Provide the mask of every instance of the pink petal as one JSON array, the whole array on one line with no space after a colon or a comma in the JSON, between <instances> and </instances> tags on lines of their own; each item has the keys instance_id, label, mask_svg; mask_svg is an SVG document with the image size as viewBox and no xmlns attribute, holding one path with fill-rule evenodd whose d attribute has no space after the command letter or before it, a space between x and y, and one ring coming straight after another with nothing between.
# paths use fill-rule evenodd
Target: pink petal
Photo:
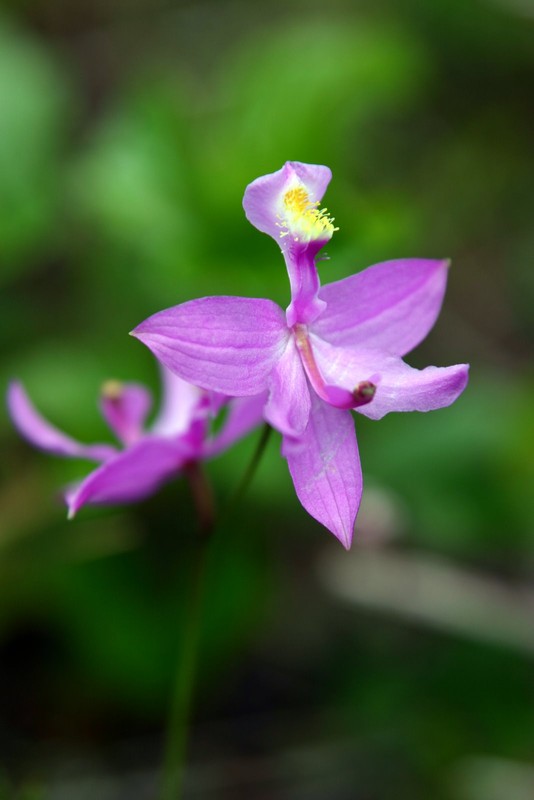
<instances>
[{"instance_id":1,"label":"pink petal","mask_svg":"<svg viewBox=\"0 0 534 800\"><path fill-rule=\"evenodd\" d=\"M451 405L465 389L468 379L469 365L463 364L441 368L430 366L422 370L414 369L401 360L393 357L388 361L384 361L379 370L379 377L372 380L376 387L375 397L371 402L356 409L360 413L372 419L379 419L393 411L414 411L425 412L439 409Z\"/></svg>"},{"instance_id":2,"label":"pink petal","mask_svg":"<svg viewBox=\"0 0 534 800\"><path fill-rule=\"evenodd\" d=\"M151 406L151 396L149 391L142 385L135 383L125 383L112 380L106 382L102 387L100 403L101 411L109 426L123 444L131 444L140 438L146 418Z\"/></svg>"},{"instance_id":3,"label":"pink petal","mask_svg":"<svg viewBox=\"0 0 534 800\"><path fill-rule=\"evenodd\" d=\"M336 345L362 346L384 350L402 356L411 350L424 339L434 324L439 313L445 291L448 272L448 262L443 260L403 259L377 264L348 278L322 287L318 296L327 303L327 308L313 324L313 330L322 337Z\"/></svg>"},{"instance_id":4,"label":"pink petal","mask_svg":"<svg viewBox=\"0 0 534 800\"><path fill-rule=\"evenodd\" d=\"M265 410L265 418L272 426L283 434L294 436L300 435L307 426L310 412L310 393L300 357L293 336L287 342L286 350L271 374L269 389L269 397Z\"/></svg>"},{"instance_id":5,"label":"pink petal","mask_svg":"<svg viewBox=\"0 0 534 800\"><path fill-rule=\"evenodd\" d=\"M248 185L243 200L243 205L247 219L259 230L273 237L283 247L282 231L280 227L283 197L286 191L296 185L302 184L306 190L312 203L321 200L331 178L331 172L328 167L297 162L287 162L282 168L275 172L258 178Z\"/></svg>"},{"instance_id":6,"label":"pink petal","mask_svg":"<svg viewBox=\"0 0 534 800\"><path fill-rule=\"evenodd\" d=\"M86 445L78 442L60 431L44 419L34 407L21 384L14 381L9 385L7 397L8 409L13 422L19 433L35 446L43 450L60 456L77 457L95 461L104 461L115 454L117 449L112 446L104 444Z\"/></svg>"},{"instance_id":7,"label":"pink petal","mask_svg":"<svg viewBox=\"0 0 534 800\"><path fill-rule=\"evenodd\" d=\"M334 534L347 549L351 546L354 525L362 493L362 475L353 421L349 412L334 408L313 395L309 424L303 435L297 439L284 438L283 449L299 500L307 511Z\"/></svg>"},{"instance_id":8,"label":"pink petal","mask_svg":"<svg viewBox=\"0 0 534 800\"><path fill-rule=\"evenodd\" d=\"M269 300L233 297L208 297L196 300L157 313L142 323L131 333L147 345L162 363L182 378L195 385L233 396L246 396L258 394L266 388L269 375L285 348L288 332L283 312L276 304Z\"/></svg>"},{"instance_id":9,"label":"pink petal","mask_svg":"<svg viewBox=\"0 0 534 800\"><path fill-rule=\"evenodd\" d=\"M66 493L66 499L69 509L69 518L73 517L84 504L118 504L134 502L143 499L157 490L163 482L177 474L185 461L192 455L180 440L171 440L158 437L147 437L109 460L87 476L82 482Z\"/></svg>"},{"instance_id":10,"label":"pink petal","mask_svg":"<svg viewBox=\"0 0 534 800\"><path fill-rule=\"evenodd\" d=\"M431 367L421 370L414 369L397 357L378 351L344 347L335 347L311 334L310 338L317 364L326 379L332 384L351 391L359 384L369 382L376 387L373 399L355 410L372 419L379 419L389 412L398 411L419 411L424 412L448 406L455 401L465 388L468 378L468 365L462 364L444 368Z\"/></svg>"},{"instance_id":11,"label":"pink petal","mask_svg":"<svg viewBox=\"0 0 534 800\"><path fill-rule=\"evenodd\" d=\"M204 394L203 390L189 383L176 375L160 364L163 388L161 406L159 413L151 428L152 433L163 436L177 435L187 431Z\"/></svg>"},{"instance_id":12,"label":"pink petal","mask_svg":"<svg viewBox=\"0 0 534 800\"><path fill-rule=\"evenodd\" d=\"M219 433L205 445L204 452L207 457L217 455L227 449L235 442L247 434L263 421L263 411L267 398L267 392L261 394L253 397L235 398L229 401L228 416L224 425Z\"/></svg>"}]
</instances>

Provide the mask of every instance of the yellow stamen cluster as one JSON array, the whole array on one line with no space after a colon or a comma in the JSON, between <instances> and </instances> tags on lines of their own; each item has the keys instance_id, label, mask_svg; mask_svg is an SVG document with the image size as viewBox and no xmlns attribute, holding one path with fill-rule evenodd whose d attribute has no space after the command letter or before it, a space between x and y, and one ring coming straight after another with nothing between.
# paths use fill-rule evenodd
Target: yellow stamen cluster
<instances>
[{"instance_id":1,"label":"yellow stamen cluster","mask_svg":"<svg viewBox=\"0 0 534 800\"><path fill-rule=\"evenodd\" d=\"M119 400L123 393L123 384L117 380L112 379L107 381L103 384L101 388L101 392L102 396L110 400Z\"/></svg>"},{"instance_id":2,"label":"yellow stamen cluster","mask_svg":"<svg viewBox=\"0 0 534 800\"><path fill-rule=\"evenodd\" d=\"M320 239L330 239L332 234L339 229L333 225L335 219L329 215L326 208L319 208L319 202L312 202L303 186L298 186L288 190L284 195L283 200L284 211L280 218L281 238L291 234L298 241L308 241Z\"/></svg>"}]
</instances>

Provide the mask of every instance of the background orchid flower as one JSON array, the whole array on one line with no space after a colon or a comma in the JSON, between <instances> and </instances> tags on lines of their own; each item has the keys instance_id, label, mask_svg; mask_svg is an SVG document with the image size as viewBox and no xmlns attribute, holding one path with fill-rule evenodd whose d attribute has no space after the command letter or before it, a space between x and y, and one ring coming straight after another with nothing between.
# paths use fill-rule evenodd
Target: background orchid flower
<instances>
[{"instance_id":1,"label":"background orchid flower","mask_svg":"<svg viewBox=\"0 0 534 800\"><path fill-rule=\"evenodd\" d=\"M290 277L291 301L286 313L270 300L233 297L205 297L157 313L139 325L133 332L166 366L185 379L207 389L239 396L253 395L269 389L264 418L283 435L283 449L299 499L308 512L330 530L348 549L362 493L362 477L351 409L376 420L392 411L427 411L450 405L466 387L468 366L464 364L443 368L412 369L401 358L427 335L439 313L446 285L448 262L439 260L403 259L378 264L341 281L321 287L315 261L318 252L335 232L334 220L320 204L332 172L325 166L288 162L279 171L257 179L247 187L243 202L246 216L255 227L273 237L281 248Z\"/></svg>"},{"instance_id":2,"label":"background orchid flower","mask_svg":"<svg viewBox=\"0 0 534 800\"><path fill-rule=\"evenodd\" d=\"M161 484L175 476L186 464L215 456L260 423L264 398L258 397L231 400L227 419L219 433L212 437L209 432L210 420L222 407L228 398L222 395L205 391L189 384L163 367L163 397L160 412L149 428L144 426L151 404L150 391L140 384L109 381L103 385L100 400L101 411L110 428L122 445L121 449L105 444L84 445L67 436L44 419L33 406L20 382L13 381L8 388L8 406L12 420L21 434L34 445L53 454L96 461L100 465L79 483L67 489L65 495L70 519L85 504L106 504L127 503L143 499L158 489Z\"/></svg>"}]
</instances>

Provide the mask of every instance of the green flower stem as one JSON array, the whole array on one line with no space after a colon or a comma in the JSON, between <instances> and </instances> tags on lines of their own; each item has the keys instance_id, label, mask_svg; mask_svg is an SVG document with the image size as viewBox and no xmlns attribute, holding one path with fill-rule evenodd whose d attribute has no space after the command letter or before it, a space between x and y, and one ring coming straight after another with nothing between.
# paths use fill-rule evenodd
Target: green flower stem
<instances>
[{"instance_id":1,"label":"green flower stem","mask_svg":"<svg viewBox=\"0 0 534 800\"><path fill-rule=\"evenodd\" d=\"M188 602L171 703L160 796L161 800L178 800L182 798L191 710L193 699L204 603L209 545L215 526L215 513L211 487L200 464L192 463L186 467L185 472L189 482L199 524L190 583L187 592ZM223 515L225 522L242 498L256 471L269 439L271 428L265 425L253 455Z\"/></svg>"},{"instance_id":2,"label":"green flower stem","mask_svg":"<svg viewBox=\"0 0 534 800\"><path fill-rule=\"evenodd\" d=\"M223 514L224 519L228 518L234 511L243 497L255 474L270 438L272 428L266 423L263 427L259 440L251 459L241 479L229 501Z\"/></svg>"},{"instance_id":3,"label":"green flower stem","mask_svg":"<svg viewBox=\"0 0 534 800\"><path fill-rule=\"evenodd\" d=\"M199 462L192 462L184 467L185 475L188 480L194 506L196 511L198 523L198 533L200 538L205 541L209 539L215 526L216 515L213 494L211 485L204 470Z\"/></svg>"},{"instance_id":4,"label":"green flower stem","mask_svg":"<svg viewBox=\"0 0 534 800\"><path fill-rule=\"evenodd\" d=\"M182 644L178 656L178 661L171 703L162 781L161 800L179 800L182 795L188 739L190 715L194 691L205 588L205 584L209 538L205 536L197 541L194 556L194 561L188 593L188 603L182 635Z\"/></svg>"}]
</instances>

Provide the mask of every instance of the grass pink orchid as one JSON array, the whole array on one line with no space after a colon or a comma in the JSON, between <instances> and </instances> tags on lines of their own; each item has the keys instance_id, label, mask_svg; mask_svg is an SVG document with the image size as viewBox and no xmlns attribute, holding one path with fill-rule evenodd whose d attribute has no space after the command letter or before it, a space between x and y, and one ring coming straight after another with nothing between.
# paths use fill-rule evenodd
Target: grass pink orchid
<instances>
[{"instance_id":1,"label":"grass pink orchid","mask_svg":"<svg viewBox=\"0 0 534 800\"><path fill-rule=\"evenodd\" d=\"M103 385L100 400L101 412L123 449L107 444L84 445L63 433L43 418L33 406L21 383L13 381L8 388L8 406L12 420L20 433L36 447L57 455L95 461L100 465L80 482L65 491L69 519L85 504L121 504L141 500L154 492L166 481L174 477L187 465L217 455L261 422L263 399L258 397L231 400L226 422L216 436L209 435L210 420L228 400L223 395L202 390L186 382L163 367L163 397L161 410L149 429L144 426L151 406L151 395L141 384L109 381Z\"/></svg>"},{"instance_id":2,"label":"grass pink orchid","mask_svg":"<svg viewBox=\"0 0 534 800\"><path fill-rule=\"evenodd\" d=\"M243 204L247 218L255 227L277 240L285 260L291 287L291 301L285 313L271 300L236 297L204 297L157 313L139 325L132 334L145 343L162 363L182 378L210 390L240 396L250 396L269 390L264 412L265 419L283 434L283 449L299 499L307 511L349 548L362 491L362 476L351 410L376 420L393 411L429 411L449 405L460 395L467 383L468 367L464 364L443 368L412 369L401 359L428 334L439 313L446 286L448 263L442 260L404 259L380 263L345 279L321 287L315 257L337 229L328 211L320 206L332 173L324 166L287 162L279 171L254 180L246 189Z\"/></svg>"}]
</instances>

